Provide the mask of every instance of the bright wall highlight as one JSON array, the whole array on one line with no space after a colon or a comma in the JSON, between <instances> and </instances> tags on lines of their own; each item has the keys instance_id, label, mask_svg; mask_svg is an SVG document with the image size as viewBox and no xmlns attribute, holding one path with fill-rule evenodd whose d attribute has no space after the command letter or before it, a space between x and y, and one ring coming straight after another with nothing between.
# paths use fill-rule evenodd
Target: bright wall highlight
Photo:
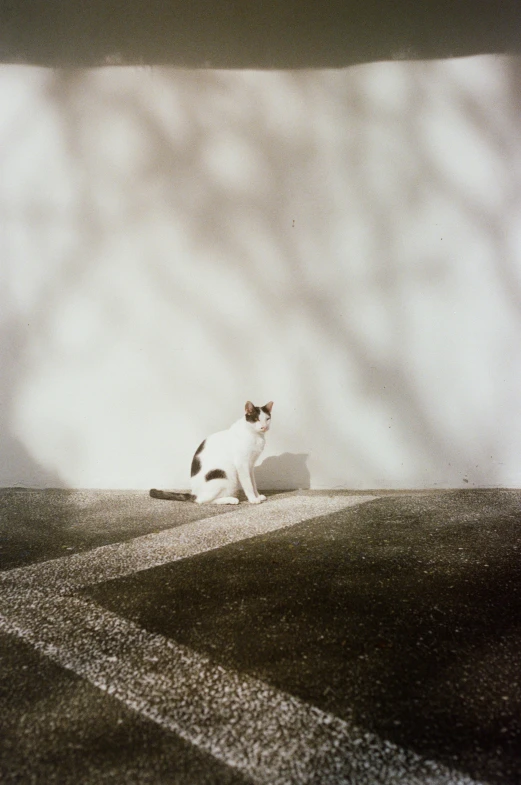
<instances>
[{"instance_id":1,"label":"bright wall highlight","mask_svg":"<svg viewBox=\"0 0 521 785\"><path fill-rule=\"evenodd\" d=\"M339 71L233 72L124 68L62 72L16 66L0 66L0 361L1 427L0 485L59 486L114 488L187 487L191 454L202 438L239 417L246 399L276 402L262 481L272 487L296 487L309 480L312 487L381 488L521 486L521 364L518 348L521 319L521 136L521 59L487 56L458 60L367 64Z\"/></svg>"}]
</instances>

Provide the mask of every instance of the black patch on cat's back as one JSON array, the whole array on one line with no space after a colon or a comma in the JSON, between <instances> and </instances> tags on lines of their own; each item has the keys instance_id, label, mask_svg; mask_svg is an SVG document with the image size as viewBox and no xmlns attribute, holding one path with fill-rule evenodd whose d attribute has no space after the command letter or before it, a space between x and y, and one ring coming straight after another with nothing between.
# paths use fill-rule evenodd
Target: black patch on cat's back
<instances>
[{"instance_id":1,"label":"black patch on cat's back","mask_svg":"<svg viewBox=\"0 0 521 785\"><path fill-rule=\"evenodd\" d=\"M223 470L219 469L215 469L210 471L205 475L205 480L208 481L215 479L226 479L227 477L226 472Z\"/></svg>"},{"instance_id":2,"label":"black patch on cat's back","mask_svg":"<svg viewBox=\"0 0 521 785\"><path fill-rule=\"evenodd\" d=\"M258 421L261 409L260 408L255 406L253 412L244 414L247 421L253 423Z\"/></svg>"},{"instance_id":3,"label":"black patch on cat's back","mask_svg":"<svg viewBox=\"0 0 521 785\"><path fill-rule=\"evenodd\" d=\"M201 462L198 456L204 448L206 440L203 441L199 446L194 454L191 466L191 478L200 472L201 466Z\"/></svg>"}]
</instances>

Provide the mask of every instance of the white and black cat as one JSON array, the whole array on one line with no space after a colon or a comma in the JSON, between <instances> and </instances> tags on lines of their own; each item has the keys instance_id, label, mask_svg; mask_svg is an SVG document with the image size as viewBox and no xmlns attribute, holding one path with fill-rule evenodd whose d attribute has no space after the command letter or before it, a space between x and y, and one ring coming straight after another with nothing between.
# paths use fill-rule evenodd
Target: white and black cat
<instances>
[{"instance_id":1,"label":"white and black cat","mask_svg":"<svg viewBox=\"0 0 521 785\"><path fill-rule=\"evenodd\" d=\"M249 401L245 405L245 414L227 430L213 434L200 444L194 455L191 466L191 493L166 492L154 489L150 489L150 495L155 498L171 500L192 501L197 503L238 504L237 491L241 485L249 502L255 504L265 501L266 497L258 493L253 468L265 445L265 433L269 431L273 401L259 408Z\"/></svg>"}]
</instances>

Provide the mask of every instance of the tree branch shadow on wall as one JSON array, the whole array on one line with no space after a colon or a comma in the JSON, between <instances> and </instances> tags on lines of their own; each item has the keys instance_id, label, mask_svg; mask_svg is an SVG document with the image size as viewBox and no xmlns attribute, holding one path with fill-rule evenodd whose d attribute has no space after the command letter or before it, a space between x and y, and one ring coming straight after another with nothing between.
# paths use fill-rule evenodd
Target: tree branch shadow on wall
<instances>
[{"instance_id":1,"label":"tree branch shadow on wall","mask_svg":"<svg viewBox=\"0 0 521 785\"><path fill-rule=\"evenodd\" d=\"M57 487L62 486L63 482L59 474L34 456L17 433L14 410L18 388L24 384L23 361L26 337L22 325L14 321L0 324L0 353L1 361L0 384L0 460L2 464L2 485L28 487ZM10 310L6 306L5 313Z\"/></svg>"},{"instance_id":2,"label":"tree branch shadow on wall","mask_svg":"<svg viewBox=\"0 0 521 785\"><path fill-rule=\"evenodd\" d=\"M76 234L74 248L64 254L62 267L41 288L32 323L35 336L57 343L49 327L67 300L82 292L97 308L97 333L80 345L59 346L59 361L89 377L101 361L111 367L119 349L146 354L143 375L148 385L166 390L175 415L181 411L198 428L211 433L208 381L214 369L186 363L181 376L175 354L184 337L165 329L171 343L158 341L162 313L175 315L188 333L198 328L206 341L205 350L224 371L228 386L217 393L216 410L232 390L241 390L246 379L259 379L251 359L251 340L268 316L274 326L268 340L285 348L290 376L298 378L302 407L316 414L315 430L321 434L324 455L343 455L348 486L353 466L360 476L386 476L385 458L364 441L349 440L324 402L327 381L316 374L298 330L306 319L317 349L369 406L385 408L413 460L427 468L437 462L477 464L499 449L494 430L484 431L479 455L446 425L439 423L411 372L407 350L411 328L402 315L409 296L408 283L431 290L445 273L442 260L418 258L416 266L400 267L401 239L395 235L395 203L366 178L367 140L361 131L373 108L359 84L325 97L324 108L349 118L354 130L342 143L347 177L355 186L357 209L345 222L354 222L360 214L374 238L374 252L362 283L351 271L352 258L336 259L327 221L320 223L316 205L323 202L318 143L312 123L293 135L265 117L263 102L269 99L246 84L233 96L227 95L227 76L209 71L195 73L161 70L149 80L148 91L135 92L131 80L110 88L96 87L96 78L87 72L67 71L53 73L45 96L58 119L70 168L79 184L71 201ZM498 218L469 203L464 189L447 179L422 134L421 86L413 75L407 82L400 126L415 153L417 166L408 183L411 209L423 194L419 180L425 174L440 198L455 205L500 253L501 226ZM127 272L122 265L117 277L104 279L103 247L124 235L140 244L140 220L154 220L158 210L172 217L189 249L179 258L160 247L137 246ZM129 166L105 165L93 142L98 121L105 130L112 122L124 123L139 141L139 155ZM365 338L349 308L349 297L376 296L381 317L393 336L386 353ZM56 208L42 209L46 194L34 188L27 206L26 222L31 229L35 258L45 266L40 249L52 255L51 241L57 218ZM238 147L248 145L256 166L252 179L231 181L213 156L213 144L223 136ZM299 73L276 77L282 101L296 96L296 107L313 105L322 91L321 74ZM236 304L248 303L241 313L228 311L205 281L216 269L237 288ZM293 172L307 172L317 186L312 198L302 207L294 230ZM474 129L489 143L492 119L480 110L472 119ZM502 477L491 468L476 474L476 483L496 484ZM149 319L139 297L146 288L158 308ZM506 295L514 291L504 269L494 272ZM150 97L156 91L178 125L163 115ZM100 194L116 194L119 210L107 211ZM133 385L122 375L118 404L130 396ZM269 254L281 263L276 284L270 279ZM116 328L120 337L115 355L105 336ZM9 382L13 401L23 380L14 374ZM283 464L265 469L267 481L279 473ZM453 103L462 104L462 89L454 83ZM323 259L319 277L313 275L312 260ZM300 483L298 467L287 465L290 472ZM307 262L303 258L303 248L313 250ZM483 426L476 409L476 433ZM336 384L340 397L351 391ZM12 144L23 148L23 133ZM186 259L193 247L196 252L188 265ZM139 265L141 278L130 278ZM345 302L334 298L345 291ZM519 74L514 83L519 95Z\"/></svg>"}]
</instances>

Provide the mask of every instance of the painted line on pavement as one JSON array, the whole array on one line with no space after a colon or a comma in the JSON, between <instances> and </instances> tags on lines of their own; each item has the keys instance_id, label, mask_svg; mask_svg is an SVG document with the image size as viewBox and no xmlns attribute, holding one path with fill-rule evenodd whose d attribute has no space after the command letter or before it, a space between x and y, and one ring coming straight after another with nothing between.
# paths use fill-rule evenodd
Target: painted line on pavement
<instances>
[{"instance_id":1,"label":"painted line on pavement","mask_svg":"<svg viewBox=\"0 0 521 785\"><path fill-rule=\"evenodd\" d=\"M0 583L0 628L31 643L37 650L140 713L249 777L257 785L435 785L477 785L473 780L401 748L249 676L218 666L208 658L161 635L154 634L74 593L78 588L183 558L352 506L376 497L288 497L248 510L247 516L240 508L229 513L123 543L3 573Z\"/></svg>"},{"instance_id":2,"label":"painted line on pavement","mask_svg":"<svg viewBox=\"0 0 521 785\"><path fill-rule=\"evenodd\" d=\"M159 532L141 536L128 541L99 547L85 552L61 557L41 563L9 570L0 575L0 587L7 591L9 587L69 592L82 587L121 577L192 556L249 538L291 526L303 521L322 516L375 499L372 495L348 496L297 496L271 500L259 505L240 505L231 512L203 519Z\"/></svg>"}]
</instances>

